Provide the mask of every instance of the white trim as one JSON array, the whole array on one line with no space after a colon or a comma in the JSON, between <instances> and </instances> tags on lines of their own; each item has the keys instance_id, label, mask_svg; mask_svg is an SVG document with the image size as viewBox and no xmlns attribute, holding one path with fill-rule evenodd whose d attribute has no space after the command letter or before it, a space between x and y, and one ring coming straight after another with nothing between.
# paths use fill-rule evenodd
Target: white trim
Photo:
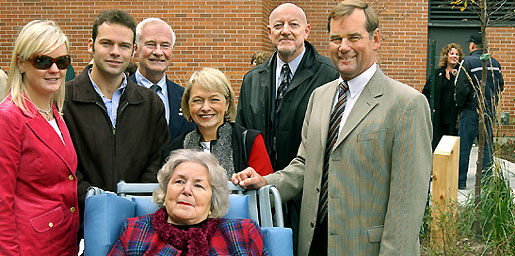
<instances>
[{"instance_id":1,"label":"white trim","mask_svg":"<svg viewBox=\"0 0 515 256\"><path fill-rule=\"evenodd\" d=\"M499 71L500 73L500 69L496 67L487 67L487 70L492 71ZM482 67L476 67L478 68L471 69L471 73L472 72L482 71Z\"/></svg>"}]
</instances>

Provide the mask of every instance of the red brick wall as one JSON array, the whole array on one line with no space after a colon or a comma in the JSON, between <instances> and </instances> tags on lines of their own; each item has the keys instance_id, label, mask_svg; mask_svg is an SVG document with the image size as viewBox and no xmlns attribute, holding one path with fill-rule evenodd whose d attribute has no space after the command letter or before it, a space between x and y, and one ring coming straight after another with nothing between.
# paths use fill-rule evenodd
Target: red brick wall
<instances>
[{"instance_id":1,"label":"red brick wall","mask_svg":"<svg viewBox=\"0 0 515 256\"><path fill-rule=\"evenodd\" d=\"M510 125L504 125L497 129L497 136L508 136L512 137L515 136L515 88L514 84L515 80L515 54L513 48L513 37L515 34L515 27L498 27L487 29L487 33L489 48L492 55L494 57L500 62L505 83L505 89L501 98L500 107L502 112L506 112L510 114Z\"/></svg>"},{"instance_id":2,"label":"red brick wall","mask_svg":"<svg viewBox=\"0 0 515 256\"><path fill-rule=\"evenodd\" d=\"M41 0L2 0L0 7L0 66L7 71L9 64L12 45L18 32L24 24L34 19L53 19L60 25L70 39L70 53L77 73L90 61L91 57L87 52L87 40L91 35L91 29L93 21L100 11L110 8L116 8L128 10L138 22L147 17L160 17L171 25L177 36L177 42L174 50L173 65L166 74L172 79L183 86L193 71L205 66L218 67L227 74L237 94L244 74L250 69L250 56L257 50L273 50L269 40L266 28L270 11L284 1L272 0L169 0L109 1L57 0L53 1ZM428 14L427 0L401 0L379 1L370 1L380 15L380 26L383 36L378 63L387 75L421 90L425 80ZM515 80L515 54L510 47L515 30L515 28L492 28L488 30L492 55L501 62L506 83L506 88L502 103L503 111L508 112L515 121L515 109L514 105L515 89L512 85ZM292 1L304 9L311 25L310 40L321 54L327 56L327 48L328 36L326 26L328 12L339 0L321 0L299 1ZM515 125L503 127L502 132L508 136L515 136Z\"/></svg>"}]
</instances>

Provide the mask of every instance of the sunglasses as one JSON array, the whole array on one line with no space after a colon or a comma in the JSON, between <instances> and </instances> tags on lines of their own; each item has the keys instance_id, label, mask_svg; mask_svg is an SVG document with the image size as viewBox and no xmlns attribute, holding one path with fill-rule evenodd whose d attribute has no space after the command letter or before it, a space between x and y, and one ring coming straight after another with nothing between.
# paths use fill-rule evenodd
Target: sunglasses
<instances>
[{"instance_id":1,"label":"sunglasses","mask_svg":"<svg viewBox=\"0 0 515 256\"><path fill-rule=\"evenodd\" d=\"M41 55L36 55L38 56L34 56L28 60L32 63L33 67L41 70L48 69L55 63L59 69L63 70L68 68L71 62L71 58L70 55L66 55L60 56L56 58L53 58L49 56Z\"/></svg>"}]
</instances>

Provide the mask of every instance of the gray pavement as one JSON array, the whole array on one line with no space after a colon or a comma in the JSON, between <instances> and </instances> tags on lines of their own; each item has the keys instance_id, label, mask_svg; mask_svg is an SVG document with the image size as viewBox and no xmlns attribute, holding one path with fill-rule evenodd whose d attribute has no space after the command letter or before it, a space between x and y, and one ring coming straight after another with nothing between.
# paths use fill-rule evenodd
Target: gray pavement
<instances>
[{"instance_id":1,"label":"gray pavement","mask_svg":"<svg viewBox=\"0 0 515 256\"><path fill-rule=\"evenodd\" d=\"M478 147L474 146L471 151L469 166L469 169L467 175L467 184L466 189L458 190L458 201L463 202L466 198L468 193L472 193L472 197L474 193L475 178L476 172L476 163L478 155ZM510 184L511 188L515 191L515 164L505 160L495 157L494 156L494 161L500 163L504 173L505 177L509 179Z\"/></svg>"}]
</instances>

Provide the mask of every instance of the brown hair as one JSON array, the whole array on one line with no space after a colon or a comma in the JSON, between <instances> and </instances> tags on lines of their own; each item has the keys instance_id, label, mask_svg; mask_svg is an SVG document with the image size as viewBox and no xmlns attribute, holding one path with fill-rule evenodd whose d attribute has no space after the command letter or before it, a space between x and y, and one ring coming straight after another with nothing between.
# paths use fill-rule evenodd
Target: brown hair
<instances>
[{"instance_id":1,"label":"brown hair","mask_svg":"<svg viewBox=\"0 0 515 256\"><path fill-rule=\"evenodd\" d=\"M459 55L459 62L461 62L462 61L464 57L464 53L461 46L459 44L455 43L450 43L442 48L442 51L441 51L438 65L443 68L445 68L447 65L447 56L450 51L454 48L458 51Z\"/></svg>"},{"instance_id":2,"label":"brown hair","mask_svg":"<svg viewBox=\"0 0 515 256\"><path fill-rule=\"evenodd\" d=\"M346 0L341 2L332 9L328 17L328 21L327 26L329 33L330 31L330 25L331 19L335 19L337 17L341 17L349 15L356 9L361 9L364 11L366 18L366 29L371 36L375 30L379 27L379 20L378 16L372 8L365 2L358 0Z\"/></svg>"}]
</instances>

